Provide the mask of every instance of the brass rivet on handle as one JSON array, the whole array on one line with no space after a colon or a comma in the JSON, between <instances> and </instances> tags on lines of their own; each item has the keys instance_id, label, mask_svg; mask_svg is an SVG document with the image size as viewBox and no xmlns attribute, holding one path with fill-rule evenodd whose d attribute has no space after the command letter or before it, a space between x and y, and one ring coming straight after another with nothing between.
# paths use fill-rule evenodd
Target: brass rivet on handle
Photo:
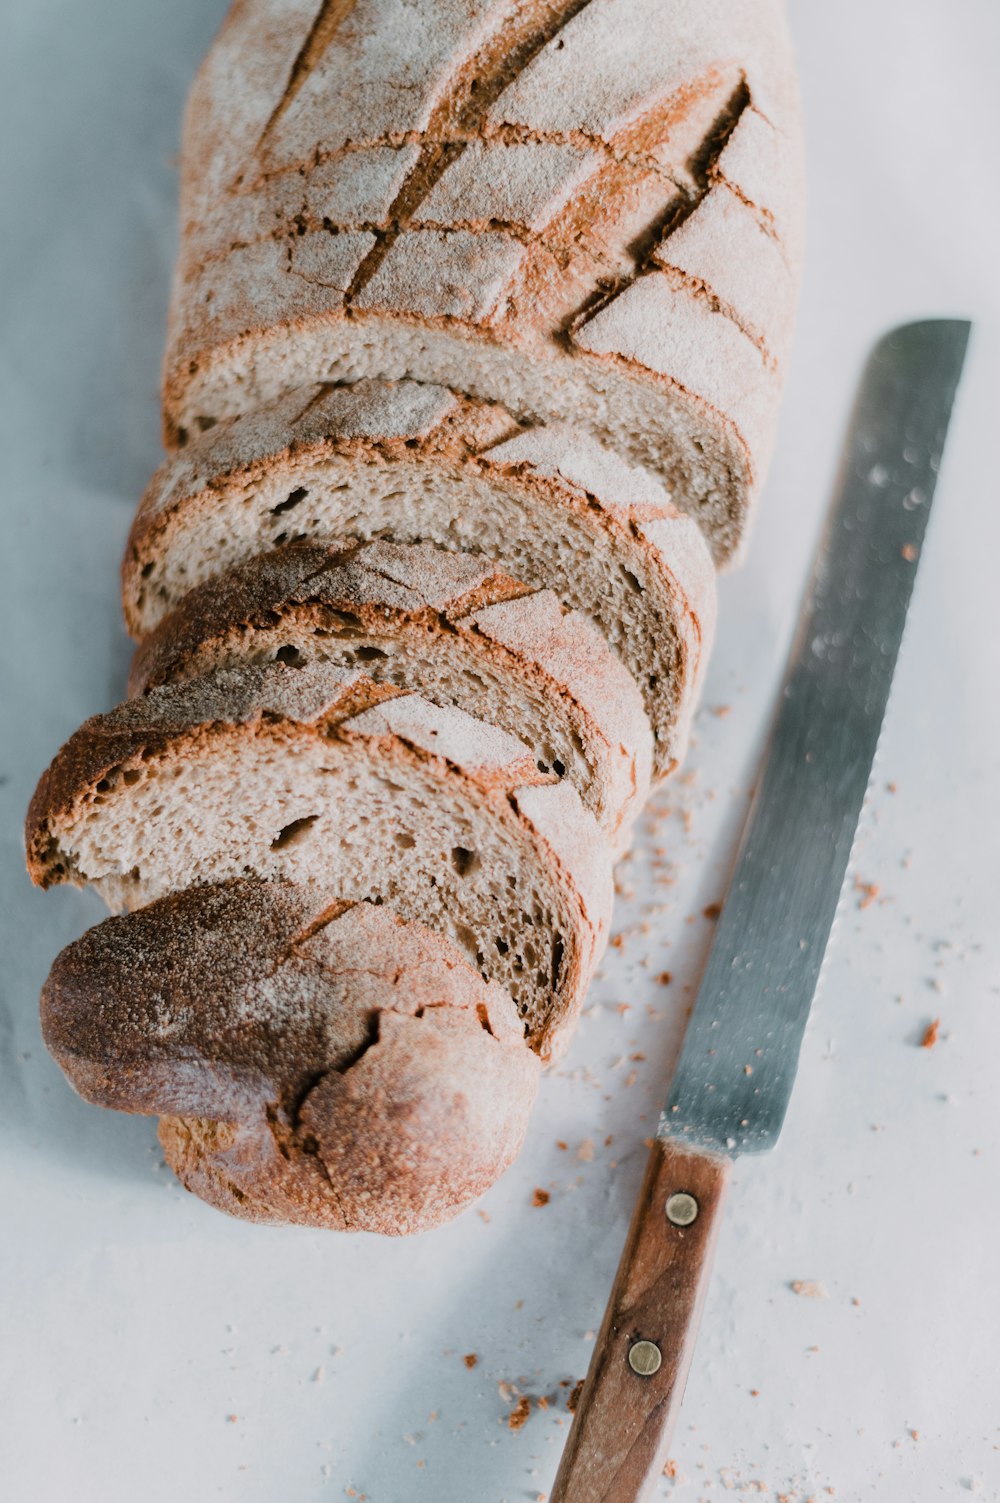
<instances>
[{"instance_id":1,"label":"brass rivet on handle","mask_svg":"<svg viewBox=\"0 0 1000 1503\"><path fill-rule=\"evenodd\" d=\"M658 1371L662 1363L662 1355L659 1349L652 1341L641 1339L634 1342L631 1346L628 1353L628 1361L631 1368L637 1375L644 1377L650 1377Z\"/></svg>"},{"instance_id":2,"label":"brass rivet on handle","mask_svg":"<svg viewBox=\"0 0 1000 1503\"><path fill-rule=\"evenodd\" d=\"M681 1228L690 1226L696 1219L699 1213L699 1205L694 1196L688 1192L676 1192L667 1199L665 1210L666 1217L671 1224Z\"/></svg>"}]
</instances>

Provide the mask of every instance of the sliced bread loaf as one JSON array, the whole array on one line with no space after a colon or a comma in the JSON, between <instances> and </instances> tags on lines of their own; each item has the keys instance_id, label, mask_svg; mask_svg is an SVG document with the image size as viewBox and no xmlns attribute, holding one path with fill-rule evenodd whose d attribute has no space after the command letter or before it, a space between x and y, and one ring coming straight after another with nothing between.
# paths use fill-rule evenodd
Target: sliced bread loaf
<instances>
[{"instance_id":1,"label":"sliced bread loaf","mask_svg":"<svg viewBox=\"0 0 1000 1503\"><path fill-rule=\"evenodd\" d=\"M737 551L769 456L788 346L801 248L801 139L797 95L782 0L424 0L282 5L280 28L274 0L244 0L233 7L191 93L183 144L182 245L171 313L164 391L166 431L170 445L308 381L408 377L447 384L533 421L572 421L657 473L704 526L719 560Z\"/></svg>"},{"instance_id":2,"label":"sliced bread loaf","mask_svg":"<svg viewBox=\"0 0 1000 1503\"><path fill-rule=\"evenodd\" d=\"M540 770L569 778L617 851L626 845L631 825L649 790L653 741L636 683L591 622L578 612L566 610L551 591L529 592L481 556L446 552L429 544L399 545L378 541L344 549L302 543L259 556L218 579L199 586L142 642L132 663L130 694L248 662L328 662L365 672L375 681L418 692L438 704L452 704L522 739L532 751Z\"/></svg>"},{"instance_id":3,"label":"sliced bread loaf","mask_svg":"<svg viewBox=\"0 0 1000 1503\"><path fill-rule=\"evenodd\" d=\"M677 512L660 485L577 431L564 428L515 429L505 414L463 401L442 388L400 383L363 382L349 388L314 388L294 394L244 418L219 424L162 467L145 494L123 560L123 600L129 629L139 637L149 632L195 586L283 542L386 538L398 543L428 543L485 557L532 590L547 589L595 623L638 684L654 733L654 771L661 776L680 760L714 627L716 577L697 525Z\"/></svg>"},{"instance_id":4,"label":"sliced bread loaf","mask_svg":"<svg viewBox=\"0 0 1000 1503\"><path fill-rule=\"evenodd\" d=\"M57 957L41 995L41 1017L46 1044L76 1088L90 1102L120 1110L161 1115L161 1137L168 1161L187 1186L219 1208L246 1219L398 1234L418 1231L450 1218L490 1185L520 1151L540 1071L511 998L495 983L485 981L452 944L418 924L405 924L386 907L333 901L319 887L247 879L183 891L92 929Z\"/></svg>"},{"instance_id":5,"label":"sliced bread loaf","mask_svg":"<svg viewBox=\"0 0 1000 1503\"><path fill-rule=\"evenodd\" d=\"M452 707L441 707L326 664L295 668L277 664L218 671L199 680L153 691L85 724L59 753L39 784L29 809L26 836L30 873L42 887L63 881L93 884L113 909L135 908L182 888L249 875L318 883L330 899L387 901L404 919L427 923L456 942L486 977L500 981L516 1001L532 1046L545 1058L564 1043L606 936L612 900L609 847L571 784L540 772L522 742Z\"/></svg>"}]
</instances>

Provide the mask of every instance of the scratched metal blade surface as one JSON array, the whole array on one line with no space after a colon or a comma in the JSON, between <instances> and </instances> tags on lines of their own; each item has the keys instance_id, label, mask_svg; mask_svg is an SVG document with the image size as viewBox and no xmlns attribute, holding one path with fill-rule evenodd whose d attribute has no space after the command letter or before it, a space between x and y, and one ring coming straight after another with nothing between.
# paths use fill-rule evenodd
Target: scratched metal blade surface
<instances>
[{"instance_id":1,"label":"scratched metal blade surface","mask_svg":"<svg viewBox=\"0 0 1000 1503\"><path fill-rule=\"evenodd\" d=\"M845 875L880 733L970 326L967 322L941 320L906 325L889 333L874 348L863 375L835 494L806 594L763 767L661 1124L660 1135L683 1138L694 1146L736 1154L768 1150L778 1138L794 1082L801 1042Z\"/></svg>"}]
</instances>

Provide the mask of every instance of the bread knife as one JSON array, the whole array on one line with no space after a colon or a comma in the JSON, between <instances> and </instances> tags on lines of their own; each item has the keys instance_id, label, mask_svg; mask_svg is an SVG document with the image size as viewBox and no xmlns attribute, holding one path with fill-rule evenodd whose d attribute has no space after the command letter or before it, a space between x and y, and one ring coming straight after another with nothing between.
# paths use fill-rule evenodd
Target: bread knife
<instances>
[{"instance_id":1,"label":"bread knife","mask_svg":"<svg viewBox=\"0 0 1000 1503\"><path fill-rule=\"evenodd\" d=\"M878 341L867 362L850 426L841 471L810 578L758 784L620 1263L550 1503L636 1503L647 1496L662 1473L689 1366L733 1159L773 1148L779 1136L794 1082L803 1034L836 911L876 751L969 334L965 321L931 320L900 326Z\"/></svg>"}]
</instances>

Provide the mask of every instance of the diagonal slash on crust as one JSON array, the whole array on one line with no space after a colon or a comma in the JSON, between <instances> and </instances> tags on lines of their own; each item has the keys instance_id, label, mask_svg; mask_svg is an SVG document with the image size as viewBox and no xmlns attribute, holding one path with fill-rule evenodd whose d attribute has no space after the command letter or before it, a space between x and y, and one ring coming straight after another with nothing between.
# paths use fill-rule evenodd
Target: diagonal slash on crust
<instances>
[{"instance_id":1,"label":"diagonal slash on crust","mask_svg":"<svg viewBox=\"0 0 1000 1503\"><path fill-rule=\"evenodd\" d=\"M257 143L256 152L260 152L272 132L288 110L327 50L340 26L354 8L355 0L324 0L294 62L286 86Z\"/></svg>"}]
</instances>

